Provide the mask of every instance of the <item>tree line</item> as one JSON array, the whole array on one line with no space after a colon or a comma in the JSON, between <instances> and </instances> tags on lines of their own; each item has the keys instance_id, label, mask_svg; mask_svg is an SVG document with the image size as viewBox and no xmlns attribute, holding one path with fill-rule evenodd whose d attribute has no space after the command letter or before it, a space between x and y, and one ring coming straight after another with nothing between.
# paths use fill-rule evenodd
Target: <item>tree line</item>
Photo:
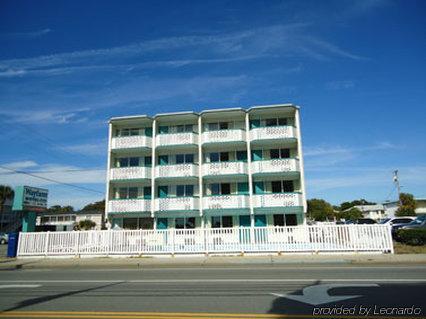
<instances>
[{"instance_id":1,"label":"tree line","mask_svg":"<svg viewBox=\"0 0 426 319\"><path fill-rule=\"evenodd\" d=\"M375 205L376 203L368 201L364 199L355 200L348 202L344 202L337 206L335 206L322 199L315 198L307 200L307 212L308 218L315 221L340 220L355 220L363 217L362 212L355 206L364 205ZM401 193L399 197L400 204L396 212L396 216L415 216L416 202L413 195L408 193Z\"/></svg>"}]
</instances>

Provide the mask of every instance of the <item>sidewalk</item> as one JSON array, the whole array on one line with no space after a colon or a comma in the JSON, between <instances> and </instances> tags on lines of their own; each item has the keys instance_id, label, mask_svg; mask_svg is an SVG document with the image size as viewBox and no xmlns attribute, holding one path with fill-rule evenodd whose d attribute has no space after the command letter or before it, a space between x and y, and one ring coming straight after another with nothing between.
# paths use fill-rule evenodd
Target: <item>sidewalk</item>
<instances>
[{"instance_id":1,"label":"sidewalk","mask_svg":"<svg viewBox=\"0 0 426 319\"><path fill-rule=\"evenodd\" d=\"M199 267L250 267L250 265L265 265L274 266L317 265L332 264L355 265L406 264L415 264L426 265L426 254L408 254L402 255L380 254L355 254L339 255L293 255L271 256L221 256L199 257L185 256L171 257L107 258L32 258L14 259L0 258L0 270L29 269L70 268L92 269L101 268L107 269L114 268L130 269L141 268L152 268Z\"/></svg>"}]
</instances>

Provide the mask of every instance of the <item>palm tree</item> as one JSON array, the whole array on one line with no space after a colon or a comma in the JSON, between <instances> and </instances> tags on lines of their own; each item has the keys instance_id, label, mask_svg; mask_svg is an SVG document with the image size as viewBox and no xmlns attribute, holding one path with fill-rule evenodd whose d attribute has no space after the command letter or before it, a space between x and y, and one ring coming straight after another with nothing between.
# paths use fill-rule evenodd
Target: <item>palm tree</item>
<instances>
[{"instance_id":1,"label":"palm tree","mask_svg":"<svg viewBox=\"0 0 426 319\"><path fill-rule=\"evenodd\" d=\"M6 201L6 200L11 199L14 197L14 191L10 186L4 185L0 185L0 212L1 216L0 221L0 231L4 230L3 229L3 217L4 205Z\"/></svg>"}]
</instances>

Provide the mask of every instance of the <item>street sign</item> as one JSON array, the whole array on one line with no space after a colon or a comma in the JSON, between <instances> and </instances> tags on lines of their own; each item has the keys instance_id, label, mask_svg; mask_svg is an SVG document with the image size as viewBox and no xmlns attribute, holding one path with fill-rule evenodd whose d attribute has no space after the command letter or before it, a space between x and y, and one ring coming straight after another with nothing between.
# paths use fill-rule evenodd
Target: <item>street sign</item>
<instances>
[{"instance_id":1,"label":"street sign","mask_svg":"<svg viewBox=\"0 0 426 319\"><path fill-rule=\"evenodd\" d=\"M27 211L40 212L46 210L47 206L48 191L47 189L25 186L17 186L14 191L15 192L14 196L13 207L12 209L16 211Z\"/></svg>"}]
</instances>

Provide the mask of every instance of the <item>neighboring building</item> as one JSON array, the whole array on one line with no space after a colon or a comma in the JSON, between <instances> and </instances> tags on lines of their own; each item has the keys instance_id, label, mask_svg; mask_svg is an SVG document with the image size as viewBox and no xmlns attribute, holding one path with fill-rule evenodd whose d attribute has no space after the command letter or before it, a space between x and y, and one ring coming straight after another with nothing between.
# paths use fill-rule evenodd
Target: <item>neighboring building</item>
<instances>
[{"instance_id":1,"label":"neighboring building","mask_svg":"<svg viewBox=\"0 0 426 319\"><path fill-rule=\"evenodd\" d=\"M36 226L47 226L49 230L56 231L69 231L73 230L76 220L76 214L72 213L53 213L42 213L37 216L36 222Z\"/></svg>"},{"instance_id":2,"label":"neighboring building","mask_svg":"<svg viewBox=\"0 0 426 319\"><path fill-rule=\"evenodd\" d=\"M387 202L383 203L384 209L385 209L385 213L387 217L395 217L395 214L399 206L399 201L393 201L391 202ZM417 206L415 210L416 214L426 214L426 198L415 198L415 199Z\"/></svg>"},{"instance_id":3,"label":"neighboring building","mask_svg":"<svg viewBox=\"0 0 426 319\"><path fill-rule=\"evenodd\" d=\"M147 115L112 118L109 125L109 137L106 211L109 227L116 228L137 229L196 228L249 226L292 225L302 224L305 220L306 206L302 149L298 106L286 105L259 106L248 109L236 108L209 110L198 113L184 112L161 114L151 117Z\"/></svg>"},{"instance_id":4,"label":"neighboring building","mask_svg":"<svg viewBox=\"0 0 426 319\"><path fill-rule=\"evenodd\" d=\"M103 226L103 212L95 211L80 211L72 213L42 213L37 216L36 226L46 226L49 230L56 231L70 231L74 229L74 226L83 220L90 220L96 223L96 226L92 229L97 230L101 230Z\"/></svg>"},{"instance_id":5,"label":"neighboring building","mask_svg":"<svg viewBox=\"0 0 426 319\"><path fill-rule=\"evenodd\" d=\"M354 208L355 208L359 209L362 213L364 218L370 218L375 220L379 220L385 218L385 210L383 205L379 204L376 204L372 205L356 205L344 211L348 211Z\"/></svg>"},{"instance_id":6,"label":"neighboring building","mask_svg":"<svg viewBox=\"0 0 426 319\"><path fill-rule=\"evenodd\" d=\"M21 213L12 211L12 209L13 199L6 199L3 207L0 207L1 211L0 216L0 232L6 232L4 233L14 232L18 230L22 225L22 215Z\"/></svg>"}]
</instances>

